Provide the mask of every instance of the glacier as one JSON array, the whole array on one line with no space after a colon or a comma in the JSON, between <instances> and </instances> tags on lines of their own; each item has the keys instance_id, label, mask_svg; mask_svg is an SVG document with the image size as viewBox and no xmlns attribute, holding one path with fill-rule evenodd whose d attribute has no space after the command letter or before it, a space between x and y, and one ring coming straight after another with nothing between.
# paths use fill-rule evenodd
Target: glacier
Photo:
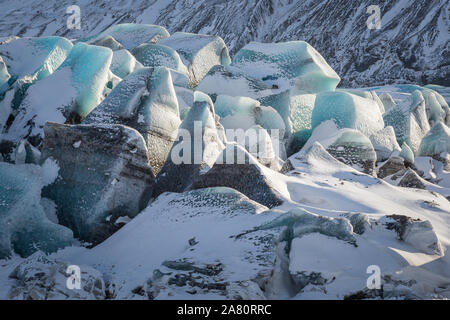
<instances>
[{"instance_id":1,"label":"glacier","mask_svg":"<svg viewBox=\"0 0 450 320\"><path fill-rule=\"evenodd\" d=\"M32 37L0 38L0 216L0 299L381 299L449 299L450 165L448 87L401 80L383 86L345 87L351 80L308 42L256 37L258 41L227 46L225 39L200 26L191 33L154 25L119 20L103 21L88 35ZM66 289L64 267L80 265L85 282L79 292ZM367 266L379 264L383 290L367 289ZM212 10L230 3L208 5Z\"/></svg>"}]
</instances>

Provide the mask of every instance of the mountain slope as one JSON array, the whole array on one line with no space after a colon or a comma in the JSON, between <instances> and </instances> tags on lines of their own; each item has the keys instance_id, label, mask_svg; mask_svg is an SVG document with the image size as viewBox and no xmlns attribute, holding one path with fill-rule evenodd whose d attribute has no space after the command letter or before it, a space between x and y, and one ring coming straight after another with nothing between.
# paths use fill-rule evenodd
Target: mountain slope
<instances>
[{"instance_id":1,"label":"mountain slope","mask_svg":"<svg viewBox=\"0 0 450 320\"><path fill-rule=\"evenodd\" d=\"M344 86L376 85L397 82L434 83L449 86L450 64L449 18L450 2L443 0L395 0L391 1L371 0L358 0L350 2L343 0L310 0L304 1L282 0L250 0L240 1L198 0L128 0L106 1L81 0L77 2L81 9L81 30L68 30L66 26L66 8L74 3L67 0L60 1L25 0L18 3L2 0L0 18L0 36L18 35L23 36L59 35L74 38L102 31L112 24L130 22L159 24L165 26L170 32L181 31L219 35L224 39L233 54L250 41L273 42L304 39L319 51L342 78ZM382 17L380 30L369 30L365 24L370 15L366 13L367 7L379 3Z\"/></svg>"}]
</instances>

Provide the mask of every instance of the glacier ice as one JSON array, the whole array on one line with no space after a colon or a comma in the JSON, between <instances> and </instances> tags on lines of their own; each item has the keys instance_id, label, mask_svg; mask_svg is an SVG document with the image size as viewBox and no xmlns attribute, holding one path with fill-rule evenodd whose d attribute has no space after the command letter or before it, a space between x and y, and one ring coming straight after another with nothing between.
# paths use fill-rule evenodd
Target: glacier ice
<instances>
[{"instance_id":1,"label":"glacier ice","mask_svg":"<svg viewBox=\"0 0 450 320\"><path fill-rule=\"evenodd\" d=\"M122 45L125 49L129 50L133 49L141 44L148 42L157 42L163 38L169 37L169 33L164 27L155 25L145 24L141 24L126 23L122 24L117 24L110 27L104 31L97 35L86 39L82 39L79 41L86 41L90 43L93 43L102 39L108 36L110 36Z\"/></svg>"},{"instance_id":2,"label":"glacier ice","mask_svg":"<svg viewBox=\"0 0 450 320\"><path fill-rule=\"evenodd\" d=\"M248 152L257 159L260 163L273 170L279 171L281 168L278 157L277 153L274 149L273 143L271 137L265 129L259 125L254 125L248 129L245 133L245 147Z\"/></svg>"},{"instance_id":3,"label":"glacier ice","mask_svg":"<svg viewBox=\"0 0 450 320\"><path fill-rule=\"evenodd\" d=\"M333 119L339 128L349 128L358 130L367 136L374 134L384 128L384 122L379 108L377 103L370 99L363 98L356 95L345 92L324 92L317 95L311 119L313 130L324 121Z\"/></svg>"},{"instance_id":4,"label":"glacier ice","mask_svg":"<svg viewBox=\"0 0 450 320\"><path fill-rule=\"evenodd\" d=\"M188 76L188 70L182 61L178 53L172 48L164 45L158 44L145 43L135 48L132 52L136 59L146 67L151 67L164 66L168 68L172 69L184 75Z\"/></svg>"},{"instance_id":5,"label":"glacier ice","mask_svg":"<svg viewBox=\"0 0 450 320\"><path fill-rule=\"evenodd\" d=\"M280 137L284 137L285 130L284 121L277 112L277 111L270 107L263 106L256 100L246 97L235 96L219 95L216 100L215 105L215 111L218 116L220 116L220 123L227 129L241 129L246 130L257 124L261 125L266 130L276 129L280 130Z\"/></svg>"},{"instance_id":6,"label":"glacier ice","mask_svg":"<svg viewBox=\"0 0 450 320\"><path fill-rule=\"evenodd\" d=\"M110 68L113 73L117 76L123 79L128 75L138 69L142 67L141 63L137 61L129 51L125 49L113 51L113 55Z\"/></svg>"},{"instance_id":7,"label":"glacier ice","mask_svg":"<svg viewBox=\"0 0 450 320\"><path fill-rule=\"evenodd\" d=\"M378 178L383 179L396 173L402 171L406 169L405 164L405 162L403 158L399 156L391 156L387 161L380 166L377 172Z\"/></svg>"},{"instance_id":8,"label":"glacier ice","mask_svg":"<svg viewBox=\"0 0 450 320\"><path fill-rule=\"evenodd\" d=\"M120 125L104 125L100 124L84 125L67 125L48 122L45 127L45 138L43 143L42 158L46 159L50 157L57 160L60 167L59 176L55 182L44 188L43 196L56 202L58 219L60 223L72 229L76 237L89 242L97 243L103 240L116 231L115 220L121 216L133 217L145 207L150 197L154 178L151 167L148 162L148 151L143 137L134 129Z\"/></svg>"},{"instance_id":9,"label":"glacier ice","mask_svg":"<svg viewBox=\"0 0 450 320\"><path fill-rule=\"evenodd\" d=\"M156 176L166 160L170 149L176 137L178 127L181 122L179 115L177 97L172 82L170 69L163 67L148 68L144 67L131 74L118 84L101 104L94 109L82 123L88 124L97 123L123 124L131 127L139 131L146 141L150 157L150 163Z\"/></svg>"},{"instance_id":10,"label":"glacier ice","mask_svg":"<svg viewBox=\"0 0 450 320\"><path fill-rule=\"evenodd\" d=\"M196 178L200 175L203 170L207 170L213 166L217 157L224 147L218 128L218 124L215 116L214 105L208 95L197 91L194 95L194 103L187 114L179 127L178 136L173 145L167 160L157 177L154 194L155 197L166 191L173 192L181 192L186 190Z\"/></svg>"},{"instance_id":11,"label":"glacier ice","mask_svg":"<svg viewBox=\"0 0 450 320\"><path fill-rule=\"evenodd\" d=\"M124 49L124 47L111 36L106 36L98 39L90 43L93 45L101 46L109 48L114 51L116 51Z\"/></svg>"},{"instance_id":12,"label":"glacier ice","mask_svg":"<svg viewBox=\"0 0 450 320\"><path fill-rule=\"evenodd\" d=\"M102 101L104 89L108 80L110 63L112 58L112 51L107 48L78 43L74 46L66 60L62 64L53 74L35 83L29 87L24 98L17 111L17 115L7 131L6 139L17 143L23 138L35 139L33 145L39 145L42 135L42 129L46 121L63 123L67 121L76 122L83 118ZM59 92L55 95L49 95L48 92Z\"/></svg>"},{"instance_id":13,"label":"glacier ice","mask_svg":"<svg viewBox=\"0 0 450 320\"><path fill-rule=\"evenodd\" d=\"M26 140L22 140L16 148L14 157L15 158L10 160L14 160L15 164L23 164L27 163L34 164L40 164L41 156L41 152L30 143Z\"/></svg>"},{"instance_id":14,"label":"glacier ice","mask_svg":"<svg viewBox=\"0 0 450 320\"><path fill-rule=\"evenodd\" d=\"M52 37L30 38L20 38L0 45L0 56L2 56L11 77L11 82L24 77L28 77L34 80L41 80L53 73L63 62L67 57L73 46L70 41L62 37L50 36Z\"/></svg>"},{"instance_id":15,"label":"glacier ice","mask_svg":"<svg viewBox=\"0 0 450 320\"><path fill-rule=\"evenodd\" d=\"M414 164L414 154L410 147L409 147L407 143L404 142L402 145L400 154L398 155L403 158L407 163Z\"/></svg>"},{"instance_id":16,"label":"glacier ice","mask_svg":"<svg viewBox=\"0 0 450 320\"><path fill-rule=\"evenodd\" d=\"M237 69L221 65L216 65L208 72L196 88L198 90L208 94L215 100L218 95L239 96L243 96L255 99L272 94L277 90L272 88L272 86L260 80L256 79L244 74Z\"/></svg>"},{"instance_id":17,"label":"glacier ice","mask_svg":"<svg viewBox=\"0 0 450 320\"><path fill-rule=\"evenodd\" d=\"M358 170L368 174L375 174L375 163L377 159L376 153L370 140L363 134L357 130L348 128L340 129L333 120L327 120L315 128L310 138L304 146L301 151L303 154L307 153L312 146L318 141L334 158Z\"/></svg>"},{"instance_id":18,"label":"glacier ice","mask_svg":"<svg viewBox=\"0 0 450 320\"><path fill-rule=\"evenodd\" d=\"M327 63L323 57L311 46L307 43L303 41L291 41L282 43L263 43L251 42L238 51L233 59L232 66L257 79L265 81L280 88L289 89L294 85L304 93L317 93L323 91L333 91L340 81L340 77L336 73Z\"/></svg>"},{"instance_id":19,"label":"glacier ice","mask_svg":"<svg viewBox=\"0 0 450 320\"><path fill-rule=\"evenodd\" d=\"M73 235L71 231L65 227L55 224L48 220L43 208L40 203L41 199L41 190L49 181L45 177L45 170L39 166L32 164L13 165L8 163L0 162L0 259L11 256L14 252L22 256L26 257L39 250L49 253L73 244Z\"/></svg>"},{"instance_id":20,"label":"glacier ice","mask_svg":"<svg viewBox=\"0 0 450 320\"><path fill-rule=\"evenodd\" d=\"M442 122L437 122L432 128L424 138L421 142L418 152L419 155L422 156L439 157L441 153L450 153L450 128Z\"/></svg>"},{"instance_id":21,"label":"glacier ice","mask_svg":"<svg viewBox=\"0 0 450 320\"><path fill-rule=\"evenodd\" d=\"M388 110L383 116L386 126L391 126L393 127L399 144L407 143L414 153L417 153L421 140L430 129L427 117L426 110L425 101L422 94L417 90L415 90L404 100L394 107Z\"/></svg>"},{"instance_id":22,"label":"glacier ice","mask_svg":"<svg viewBox=\"0 0 450 320\"><path fill-rule=\"evenodd\" d=\"M395 107L396 105L395 101L394 100L390 94L386 92L383 92L379 97L383 104L385 111L387 111Z\"/></svg>"},{"instance_id":23,"label":"glacier ice","mask_svg":"<svg viewBox=\"0 0 450 320\"><path fill-rule=\"evenodd\" d=\"M1 56L0 57L0 97L7 89L9 85L8 86L8 82L11 77L7 69L6 65Z\"/></svg>"},{"instance_id":24,"label":"glacier ice","mask_svg":"<svg viewBox=\"0 0 450 320\"><path fill-rule=\"evenodd\" d=\"M192 87L197 86L203 78L210 70L214 65L229 65L231 62L227 48L222 38L215 36L196 34L181 32L176 32L169 37L161 40L159 44L167 46L177 51L188 70L190 79L190 83Z\"/></svg>"},{"instance_id":25,"label":"glacier ice","mask_svg":"<svg viewBox=\"0 0 450 320\"><path fill-rule=\"evenodd\" d=\"M261 204L270 208L281 205L284 201L281 193L276 187L276 182L264 171L264 167L250 154L243 147L236 143L228 143L219 155L212 168L205 173L196 177L195 181L192 184L191 189L200 189L214 187L227 187L232 188L244 194L251 199Z\"/></svg>"},{"instance_id":26,"label":"glacier ice","mask_svg":"<svg viewBox=\"0 0 450 320\"><path fill-rule=\"evenodd\" d=\"M377 161L379 162L387 160L395 150L400 152L401 148L397 141L394 130L392 126L387 126L369 137L372 144L377 155Z\"/></svg>"}]
</instances>

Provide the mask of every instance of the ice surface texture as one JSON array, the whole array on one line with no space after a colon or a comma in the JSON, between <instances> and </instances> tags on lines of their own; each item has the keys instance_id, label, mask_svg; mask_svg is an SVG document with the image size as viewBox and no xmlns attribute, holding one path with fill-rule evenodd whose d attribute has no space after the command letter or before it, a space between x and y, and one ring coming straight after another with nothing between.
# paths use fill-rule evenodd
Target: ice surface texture
<instances>
[{"instance_id":1,"label":"ice surface texture","mask_svg":"<svg viewBox=\"0 0 450 320\"><path fill-rule=\"evenodd\" d=\"M420 156L425 156L438 157L442 153L450 153L450 128L443 123L438 121L429 132L423 139L418 152Z\"/></svg>"},{"instance_id":2,"label":"ice surface texture","mask_svg":"<svg viewBox=\"0 0 450 320\"><path fill-rule=\"evenodd\" d=\"M217 36L213 36L180 32L176 32L169 37L161 40L159 44L167 46L177 51L186 67L188 68L191 85L196 86L210 70L214 65L229 65L231 61L229 55L228 50L223 40Z\"/></svg>"},{"instance_id":3,"label":"ice surface texture","mask_svg":"<svg viewBox=\"0 0 450 320\"><path fill-rule=\"evenodd\" d=\"M14 165L0 162L0 259L8 257L15 253L25 257L38 250L48 253L52 252L69 245L73 244L73 233L67 228L56 224L47 219L46 215L43 208L40 203L41 199L41 189L49 182L46 176L45 168L33 164ZM51 179L57 178L54 175Z\"/></svg>"},{"instance_id":4,"label":"ice surface texture","mask_svg":"<svg viewBox=\"0 0 450 320\"><path fill-rule=\"evenodd\" d=\"M62 123L76 121L83 118L97 106L103 99L103 92L109 77L109 69L112 57L112 51L107 48L80 43L74 46L67 58L54 73L29 87L24 98L17 111L17 115L7 132L7 138L17 143L20 139L29 137L34 140L34 144L38 145L42 137L43 127L46 121L52 121ZM53 91L58 94L48 94Z\"/></svg>"},{"instance_id":5,"label":"ice surface texture","mask_svg":"<svg viewBox=\"0 0 450 320\"><path fill-rule=\"evenodd\" d=\"M333 91L341 80L333 69L327 64L325 60L314 48L304 41L292 41L283 43L262 43L252 42L244 47L234 56L232 65L247 74L257 79L262 80L282 88L288 89L294 85L305 93L315 93L323 91Z\"/></svg>"},{"instance_id":6,"label":"ice surface texture","mask_svg":"<svg viewBox=\"0 0 450 320\"><path fill-rule=\"evenodd\" d=\"M156 176L166 160L170 149L176 136L177 129L181 121L179 117L178 103L169 68L157 67L155 68L141 68L124 79L108 96L82 123L89 124L96 123L123 124L129 126L139 131L143 136L146 142L150 157L150 162Z\"/></svg>"},{"instance_id":7,"label":"ice surface texture","mask_svg":"<svg viewBox=\"0 0 450 320\"><path fill-rule=\"evenodd\" d=\"M384 128L384 123L377 103L372 100L360 97L356 95L344 92L325 92L317 95L315 102L314 109L312 113L312 127L315 128L324 121L333 119L339 128L350 128L358 130L364 134L369 136Z\"/></svg>"},{"instance_id":8,"label":"ice surface texture","mask_svg":"<svg viewBox=\"0 0 450 320\"><path fill-rule=\"evenodd\" d=\"M51 157L58 160L60 168L59 177L55 182L44 189L43 195L53 200L57 205L57 214L60 223L72 229L76 237L89 242L96 243L103 240L114 232L118 227L113 223L121 216L135 217L146 205L151 193L154 176L148 161L147 150L145 142L141 135L134 129L120 125L76 125L72 126L53 123L47 123L45 127L45 137L42 155L44 159Z\"/></svg>"},{"instance_id":9,"label":"ice surface texture","mask_svg":"<svg viewBox=\"0 0 450 320\"><path fill-rule=\"evenodd\" d=\"M156 42L162 38L169 37L169 33L164 27L160 26L145 24L138 24L127 23L121 24L114 25L97 35L83 40L91 43L102 39L108 36L110 36L122 45L126 50L131 50L143 43L150 42Z\"/></svg>"}]
</instances>

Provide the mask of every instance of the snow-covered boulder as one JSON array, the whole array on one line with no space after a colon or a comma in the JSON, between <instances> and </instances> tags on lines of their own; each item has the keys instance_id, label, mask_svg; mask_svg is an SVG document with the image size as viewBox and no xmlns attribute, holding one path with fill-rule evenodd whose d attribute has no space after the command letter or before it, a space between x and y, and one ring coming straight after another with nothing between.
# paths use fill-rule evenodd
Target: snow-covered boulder
<instances>
[{"instance_id":1,"label":"snow-covered boulder","mask_svg":"<svg viewBox=\"0 0 450 320\"><path fill-rule=\"evenodd\" d=\"M123 216L134 217L146 206L151 194L154 177L149 161L147 148L143 137L135 130L126 126L97 124L89 125L64 125L53 123L47 123L45 127L45 139L43 145L42 155L43 159L50 157L56 159L60 167L59 176L57 180L43 190L43 195L56 203L59 222L73 230L76 237L86 241L96 243L100 242L116 231L117 227L114 223L118 218Z\"/></svg>"},{"instance_id":2,"label":"snow-covered boulder","mask_svg":"<svg viewBox=\"0 0 450 320\"><path fill-rule=\"evenodd\" d=\"M52 222L47 218L44 209L41 205L41 189L55 179L58 173L58 168L51 158L43 167L31 164L16 165L0 162L0 259L4 259L14 253L26 257L39 250L49 253L73 244L73 233L67 228Z\"/></svg>"},{"instance_id":3,"label":"snow-covered boulder","mask_svg":"<svg viewBox=\"0 0 450 320\"><path fill-rule=\"evenodd\" d=\"M294 85L304 93L317 93L323 91L330 91L334 90L340 81L340 77L336 73L327 63L323 57L310 45L303 41L291 41L282 43L263 43L251 42L238 51L233 60L232 66L257 79L265 81L271 85L275 85L280 88L289 89Z\"/></svg>"},{"instance_id":4,"label":"snow-covered boulder","mask_svg":"<svg viewBox=\"0 0 450 320\"><path fill-rule=\"evenodd\" d=\"M264 225L280 215L249 199L241 193L229 188L210 188L180 193L163 193L133 220L104 242L92 250L92 256L104 256L104 262L114 266L115 271L111 280L119 284L117 298L152 299L180 298L188 296L193 298L200 297L237 299L248 297L255 299L271 297L273 290L281 286L276 283L280 271L273 272L280 258L286 256L279 242L282 227L264 230L256 230L247 234L256 225ZM168 235L172 235L170 241L164 241ZM121 282L124 276L130 281Z\"/></svg>"},{"instance_id":5,"label":"snow-covered boulder","mask_svg":"<svg viewBox=\"0 0 450 320\"><path fill-rule=\"evenodd\" d=\"M413 219L407 216L401 215L392 215L381 221L387 228L396 232L399 239L428 254L433 254L442 255L443 251L442 246L435 232L433 227L429 221L422 221L419 219Z\"/></svg>"},{"instance_id":6,"label":"snow-covered boulder","mask_svg":"<svg viewBox=\"0 0 450 320\"><path fill-rule=\"evenodd\" d=\"M164 67L143 68L136 71L123 80L108 96L82 123L87 124L103 123L108 124L123 124L138 130L145 139L149 153L151 165L155 175L159 172L166 160L175 138L178 127L181 122L179 115L177 97L172 82L170 71Z\"/></svg>"},{"instance_id":7,"label":"snow-covered boulder","mask_svg":"<svg viewBox=\"0 0 450 320\"><path fill-rule=\"evenodd\" d=\"M227 48L222 38L215 36L196 34L181 32L176 32L169 37L161 40L159 44L167 46L177 51L186 67L188 68L191 86L194 87L198 85L203 78L210 70L214 65L229 65L231 62Z\"/></svg>"},{"instance_id":8,"label":"snow-covered boulder","mask_svg":"<svg viewBox=\"0 0 450 320\"><path fill-rule=\"evenodd\" d=\"M106 287L101 273L90 266L78 266L80 269L80 288L69 289L67 284L71 275L70 263L57 261L45 256L42 252L37 252L31 256L17 266L9 276L15 282L9 293L8 298L12 300L64 300L68 299L73 300L102 300L106 299Z\"/></svg>"},{"instance_id":9,"label":"snow-covered boulder","mask_svg":"<svg viewBox=\"0 0 450 320\"><path fill-rule=\"evenodd\" d=\"M155 25L144 24L123 23L125 24L117 24L110 27L96 36L80 40L83 41L87 41L93 44L103 39L109 35L122 45L126 50L132 50L141 44L149 42L157 42L163 38L169 37L169 33L164 27Z\"/></svg>"},{"instance_id":10,"label":"snow-covered boulder","mask_svg":"<svg viewBox=\"0 0 450 320\"><path fill-rule=\"evenodd\" d=\"M384 128L384 122L379 108L376 102L370 99L363 98L359 96L345 92L324 92L317 95L311 119L313 130L324 121L333 119L339 128L349 128L358 130L368 137L376 133Z\"/></svg>"}]
</instances>

